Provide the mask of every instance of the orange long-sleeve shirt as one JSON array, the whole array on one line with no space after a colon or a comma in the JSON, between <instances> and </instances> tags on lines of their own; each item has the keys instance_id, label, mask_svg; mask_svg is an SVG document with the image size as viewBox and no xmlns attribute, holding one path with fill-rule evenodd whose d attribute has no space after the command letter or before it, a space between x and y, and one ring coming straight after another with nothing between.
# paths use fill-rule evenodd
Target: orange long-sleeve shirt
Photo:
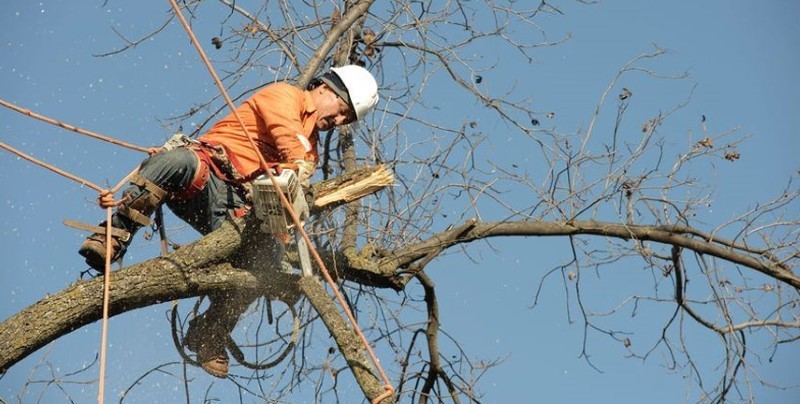
<instances>
[{"instance_id":1,"label":"orange long-sleeve shirt","mask_svg":"<svg viewBox=\"0 0 800 404\"><path fill-rule=\"evenodd\" d=\"M301 159L317 162L319 157L317 148L318 136L315 126L317 119L316 107L309 93L289 84L283 83L276 83L267 86L257 92L237 108L237 112L244 122L248 136L254 140L266 162L271 163L291 162ZM232 112L217 123L198 140L214 145L221 145L225 147L232 164L242 178L249 180L261 174L259 160L248 140L242 135L242 127Z\"/></svg>"}]
</instances>

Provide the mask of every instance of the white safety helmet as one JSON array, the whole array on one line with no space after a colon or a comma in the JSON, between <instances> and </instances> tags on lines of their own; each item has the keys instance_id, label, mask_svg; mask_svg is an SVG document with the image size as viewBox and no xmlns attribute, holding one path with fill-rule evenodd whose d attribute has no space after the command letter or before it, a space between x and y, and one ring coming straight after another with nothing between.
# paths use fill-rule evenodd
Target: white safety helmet
<instances>
[{"instance_id":1,"label":"white safety helmet","mask_svg":"<svg viewBox=\"0 0 800 404\"><path fill-rule=\"evenodd\" d=\"M350 104L356 115L357 120L360 120L376 107L379 99L377 82L371 73L366 69L357 65L346 65L344 66L331 68L330 72L319 78L330 87L342 98ZM332 77L331 71L337 78ZM340 88L343 84L344 89ZM338 78L340 83L335 79Z\"/></svg>"}]
</instances>

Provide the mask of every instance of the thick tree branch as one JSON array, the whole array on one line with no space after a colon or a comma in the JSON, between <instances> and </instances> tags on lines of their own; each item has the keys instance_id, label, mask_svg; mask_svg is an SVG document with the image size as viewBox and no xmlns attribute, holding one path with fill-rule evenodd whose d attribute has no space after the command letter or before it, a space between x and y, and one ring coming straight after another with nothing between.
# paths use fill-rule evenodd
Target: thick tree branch
<instances>
[{"instance_id":1,"label":"thick tree branch","mask_svg":"<svg viewBox=\"0 0 800 404\"><path fill-rule=\"evenodd\" d=\"M344 319L319 280L314 277L302 277L299 282L302 292L309 300L331 333L346 361L367 398L371 401L381 395L384 391L382 383L374 372L371 364L364 352L361 341ZM381 403L388 404L394 402L392 397L381 400Z\"/></svg>"},{"instance_id":2,"label":"thick tree branch","mask_svg":"<svg viewBox=\"0 0 800 404\"><path fill-rule=\"evenodd\" d=\"M436 236L396 252L384 259L379 265L385 271L406 266L436 250L443 249L454 245L491 237L510 236L548 236L595 235L630 240L652 241L681 247L702 254L713 256L757 271L800 290L800 278L786 265L761 252L747 253L749 249L744 246L735 246L729 241L720 239L708 240L700 240L690 236L698 231L682 226L648 226L589 221L557 222L542 222L523 221L519 222L490 222L477 224L469 231L456 240L449 240Z\"/></svg>"},{"instance_id":3,"label":"thick tree branch","mask_svg":"<svg viewBox=\"0 0 800 404\"><path fill-rule=\"evenodd\" d=\"M800 290L800 278L790 270L777 263L750 255L707 241L689 237L684 228L673 226L636 226L588 221L567 223L559 222L512 222L475 224L458 238L436 236L426 241L414 244L378 261L359 256L350 257L343 253L325 255L329 261L337 256L336 266L346 279L378 287L402 288L403 282L397 271L435 251L440 251L458 244L491 237L510 236L548 236L589 235L657 242L676 246L719 258L760 272ZM169 300L204 295L213 291L267 286L248 272L238 270L225 263L240 246L242 240L240 228L235 225L227 224L217 231L163 258L157 258L113 273L111 311L116 314ZM53 340L100 318L102 289L101 279L79 281L60 292L43 299L0 324L0 369L4 370Z\"/></svg>"},{"instance_id":4,"label":"thick tree branch","mask_svg":"<svg viewBox=\"0 0 800 404\"><path fill-rule=\"evenodd\" d=\"M267 276L238 269L233 266L245 245L246 234L243 221L227 222L219 229L194 243L185 246L171 254L127 267L112 273L110 311L114 315L170 300L200 296L232 289L240 293L258 291L268 296L280 298L282 294L297 293L290 279L277 279L288 276L273 272ZM43 346L83 326L99 320L102 314L103 278L99 277L91 280L81 280L58 293L47 297L0 323L0 374ZM357 193L345 192L347 197L361 197L377 191L381 187L374 187L364 190L357 186L367 180L372 173L382 171L382 167L366 167L349 176L344 176L316 184L311 190L319 196L324 197L337 190L358 189ZM356 336L349 328L330 329L337 341L357 341L355 345L339 347L348 363L361 363L364 355ZM303 290L318 310L325 306L320 300L324 289L306 281ZM376 380L378 394L373 395L372 381L355 367L351 366L366 395L374 398L384 391ZM332 323L331 316L340 316L335 310L320 314L327 324ZM327 209L338 204L334 201L324 206L316 206L317 211ZM371 279L368 275L353 279ZM361 357L354 357L354 352L360 352Z\"/></svg>"}]
</instances>

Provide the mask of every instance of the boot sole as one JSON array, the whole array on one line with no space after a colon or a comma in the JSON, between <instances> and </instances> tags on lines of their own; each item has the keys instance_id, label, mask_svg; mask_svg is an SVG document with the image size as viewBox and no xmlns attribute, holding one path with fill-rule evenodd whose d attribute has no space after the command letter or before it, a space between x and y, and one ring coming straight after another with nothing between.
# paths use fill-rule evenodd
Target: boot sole
<instances>
[{"instance_id":1,"label":"boot sole","mask_svg":"<svg viewBox=\"0 0 800 404\"><path fill-rule=\"evenodd\" d=\"M98 253L94 249L90 248L82 248L77 252L85 258L85 263L95 270L101 272L105 272L105 259L104 255Z\"/></svg>"},{"instance_id":2,"label":"boot sole","mask_svg":"<svg viewBox=\"0 0 800 404\"><path fill-rule=\"evenodd\" d=\"M205 365L201 365L201 368L206 372L212 376L223 379L226 379L228 375L228 371L227 370L223 372L209 367Z\"/></svg>"}]
</instances>

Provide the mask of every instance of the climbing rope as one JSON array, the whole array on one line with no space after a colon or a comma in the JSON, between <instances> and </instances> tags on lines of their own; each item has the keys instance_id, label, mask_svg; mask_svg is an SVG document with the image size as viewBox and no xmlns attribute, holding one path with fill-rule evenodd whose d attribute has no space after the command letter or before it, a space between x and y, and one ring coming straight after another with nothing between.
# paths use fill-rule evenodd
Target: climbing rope
<instances>
[{"instance_id":1,"label":"climbing rope","mask_svg":"<svg viewBox=\"0 0 800 404\"><path fill-rule=\"evenodd\" d=\"M319 266L323 275L333 291L338 301L364 346L385 384L384 388L385 392L374 399L372 403L377 403L394 394L394 389L359 326L338 288L329 273L327 268L315 248L291 204L281 190L276 178L271 172L267 163L251 137L247 135L248 131L246 126L237 111L224 86L219 78L175 0L168 0L206 67L213 78L228 106L241 127L243 134L258 157L261 169L265 172L272 182L283 205L289 213L296 228L300 232L308 247L311 254Z\"/></svg>"},{"instance_id":2,"label":"climbing rope","mask_svg":"<svg viewBox=\"0 0 800 404\"><path fill-rule=\"evenodd\" d=\"M104 386L107 350L108 319L109 315L111 251L111 209L125 202L125 199L114 201L113 196L128 180L132 176L138 171L138 167L123 179L112 189L105 189L91 182L32 157L0 141L0 147L17 155L31 162L95 190L100 194L98 200L106 209L106 259L104 271L103 302L103 313L100 350L100 363L98 397L98 403L102 404L104 400ZM152 155L158 152L159 148L146 148L98 134L33 112L0 99L0 105L25 115L68 130L120 146Z\"/></svg>"},{"instance_id":3,"label":"climbing rope","mask_svg":"<svg viewBox=\"0 0 800 404\"><path fill-rule=\"evenodd\" d=\"M276 358L268 362L260 363L251 363L247 361L243 353L230 335L227 338L226 345L230 350L233 357L242 365L253 370L265 370L274 367L284 360L291 352L295 346L299 337L300 327L300 321L299 316L296 310L288 301L287 305L293 320L292 332L286 347ZM170 315L171 332L174 345L179 354L185 362L194 366L200 366L202 365L190 357L184 350L185 343L180 336L178 328L179 318L177 305L177 301L173 301L172 309ZM197 304L194 311L197 312Z\"/></svg>"},{"instance_id":4,"label":"climbing rope","mask_svg":"<svg viewBox=\"0 0 800 404\"><path fill-rule=\"evenodd\" d=\"M69 173L56 167L46 163L22 152L10 146L3 142L0 142L0 147L28 161L40 166L48 169L56 173L79 183L82 185L87 186L101 193L105 192L106 190L91 182L75 175Z\"/></svg>"},{"instance_id":5,"label":"climbing rope","mask_svg":"<svg viewBox=\"0 0 800 404\"><path fill-rule=\"evenodd\" d=\"M120 188L138 171L139 166L124 178L111 190L105 192L101 192L99 199L103 200L106 207L106 226L104 279L103 300L103 313L102 326L100 364L98 403L103 404L104 400L104 386L106 363L107 339L109 316L110 290L111 276L111 256L112 206L118 206L125 202L127 197L115 202L110 201L109 197L113 198L113 194Z\"/></svg>"},{"instance_id":6,"label":"climbing rope","mask_svg":"<svg viewBox=\"0 0 800 404\"><path fill-rule=\"evenodd\" d=\"M110 189L106 189L99 186L94 183L44 162L16 149L1 141L0 142L0 147L28 161L45 168L85 186L97 191L100 195L99 199L107 195L112 195L120 189L127 181L133 175L138 171L138 167L132 172L125 177L114 187ZM125 201L120 201L114 202L110 201L105 204L113 207L118 205Z\"/></svg>"},{"instance_id":7,"label":"climbing rope","mask_svg":"<svg viewBox=\"0 0 800 404\"><path fill-rule=\"evenodd\" d=\"M26 160L93 189L99 193L98 201L103 201L102 203L106 208L106 257L104 273L103 298L103 313L101 337L100 352L100 361L98 397L98 403L102 404L104 401L104 386L107 350L108 319L109 317L111 250L111 215L112 207L118 206L126 201L124 199L117 201L113 201L113 196L127 181L132 176L138 171L138 167L123 179L114 187L110 189L105 189L89 181L44 162L20 151L0 141L0 147Z\"/></svg>"},{"instance_id":8,"label":"climbing rope","mask_svg":"<svg viewBox=\"0 0 800 404\"><path fill-rule=\"evenodd\" d=\"M111 214L111 208L124 203L125 199L114 201L113 195L138 171L138 167L127 176L120 181L118 185L108 191L88 181L25 154L0 141L1 147L27 160L98 191L101 195L97 198L101 206L106 207L106 260L104 272L103 318L100 354L100 366L98 403L102 404L104 400L104 385L106 361L106 354L108 319L108 308L110 296ZM143 147L92 132L33 112L29 110L0 99L0 105L25 115L68 130L133 150L144 152L150 155L157 153L161 148L149 148Z\"/></svg>"},{"instance_id":9,"label":"climbing rope","mask_svg":"<svg viewBox=\"0 0 800 404\"><path fill-rule=\"evenodd\" d=\"M57 120L43 116L26 109L22 108L4 100L0 99L0 105L30 117L49 123L74 132L85 135L114 144L134 150L143 152L153 155L157 150L157 148L146 148L118 140L67 124Z\"/></svg>"}]
</instances>

